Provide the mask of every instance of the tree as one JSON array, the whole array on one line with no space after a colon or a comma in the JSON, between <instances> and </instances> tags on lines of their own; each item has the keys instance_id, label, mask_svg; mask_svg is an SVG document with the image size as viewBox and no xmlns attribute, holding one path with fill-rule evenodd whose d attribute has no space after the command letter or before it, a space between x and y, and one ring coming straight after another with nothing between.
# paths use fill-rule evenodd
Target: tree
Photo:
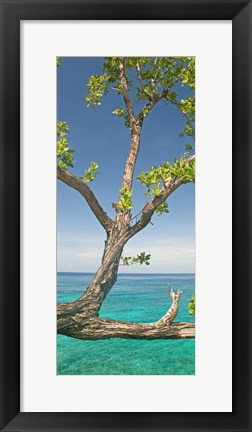
<instances>
[{"instance_id":1,"label":"tree","mask_svg":"<svg viewBox=\"0 0 252 432\"><path fill-rule=\"evenodd\" d=\"M57 177L68 186L77 190L83 197L95 216L106 232L106 240L101 264L83 295L78 299L68 303L57 304L57 323L58 333L81 339L132 338L136 339L185 338L195 337L195 324L188 322L172 322L177 315L179 300L182 293L179 289L176 294L169 286L167 291L172 300L172 305L165 315L157 322L145 324L113 320L99 317L100 307L116 281L120 263L127 265L149 263L150 256L143 252L136 257L122 257L123 249L126 243L149 224L154 213L162 214L168 212L167 198L177 189L186 183L195 181L195 158L191 144L187 143L185 151L179 160L174 159L173 163L166 161L158 167L154 166L146 172L141 172L137 179L147 188L148 201L136 217L132 217L133 178L140 145L141 133L145 119L149 115L156 104L163 102L173 104L185 118L185 127L180 136L194 137L195 89L195 59L191 57L167 57L163 58L141 57L109 57L104 60L103 73L89 77L87 101L89 106L93 108L101 103L102 98L112 89L120 96L124 104L123 108L116 109L113 114L123 119L125 127L129 128L130 134L129 150L122 177L119 199L113 206L115 210L114 220L107 215L88 184L96 178L98 165L94 161L81 177L76 176L67 169L73 167L74 151L68 148L68 127L66 122L57 121L57 156L58 160ZM187 90L187 98L180 99L177 92L180 86ZM60 66L61 60L57 58L57 65Z\"/></svg>"}]
</instances>

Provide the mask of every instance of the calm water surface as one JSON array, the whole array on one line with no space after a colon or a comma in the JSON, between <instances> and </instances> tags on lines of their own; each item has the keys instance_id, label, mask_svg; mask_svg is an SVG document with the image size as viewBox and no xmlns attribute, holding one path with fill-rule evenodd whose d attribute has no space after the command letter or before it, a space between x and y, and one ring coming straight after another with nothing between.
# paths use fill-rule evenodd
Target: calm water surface
<instances>
[{"instance_id":1,"label":"calm water surface","mask_svg":"<svg viewBox=\"0 0 252 432\"><path fill-rule=\"evenodd\" d=\"M71 338L61 335L57 335L57 374L62 375L116 375L120 374L129 375L193 375L195 371L195 340L158 340L150 341L115 339L96 341L84 341ZM157 320L165 314L170 304L170 298L167 293L167 286L169 283L174 290L181 288L183 292L180 301L180 307L176 321L195 321L188 313L188 304L195 289L195 275L188 274L119 274L117 282L102 305L100 316L115 319L139 322L152 322ZM83 292L93 275L89 273L58 273L57 282L57 294L58 302L67 302L78 298Z\"/></svg>"}]
</instances>

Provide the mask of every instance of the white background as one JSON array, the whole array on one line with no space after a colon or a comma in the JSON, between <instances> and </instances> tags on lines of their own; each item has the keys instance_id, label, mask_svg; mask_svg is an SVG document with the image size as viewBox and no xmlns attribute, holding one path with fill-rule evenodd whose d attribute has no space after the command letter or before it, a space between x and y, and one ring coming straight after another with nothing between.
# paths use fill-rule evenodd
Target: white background
<instances>
[{"instance_id":1,"label":"white background","mask_svg":"<svg viewBox=\"0 0 252 432\"><path fill-rule=\"evenodd\" d=\"M159 21L133 22L99 21L61 22L29 21L21 23L21 115L22 133L21 137L22 169L21 196L22 207L21 218L21 267L22 271L21 302L21 411L156 411L173 412L232 411L231 388L231 183L231 44L232 30L231 21ZM55 149L56 99L56 56L120 56L196 56L196 139L197 161L196 194L196 293L197 297L196 376L56 376L56 172Z\"/></svg>"}]
</instances>

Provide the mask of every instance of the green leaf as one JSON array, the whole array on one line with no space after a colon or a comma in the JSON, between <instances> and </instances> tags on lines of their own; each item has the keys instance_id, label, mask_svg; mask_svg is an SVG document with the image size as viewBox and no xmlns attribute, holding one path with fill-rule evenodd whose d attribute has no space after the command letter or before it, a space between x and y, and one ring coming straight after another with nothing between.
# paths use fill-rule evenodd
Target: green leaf
<instances>
[{"instance_id":1,"label":"green leaf","mask_svg":"<svg viewBox=\"0 0 252 432\"><path fill-rule=\"evenodd\" d=\"M128 266L136 264L140 264L140 265L144 264L146 265L150 265L150 261L151 255L144 252L142 252L135 257L128 256L130 257L121 257L122 265Z\"/></svg>"},{"instance_id":2,"label":"green leaf","mask_svg":"<svg viewBox=\"0 0 252 432\"><path fill-rule=\"evenodd\" d=\"M105 73L104 75L93 75L89 78L88 85L88 95L86 96L86 100L88 103L88 108L90 105L93 109L96 105L101 105L101 100L102 96L107 94L108 90L108 77Z\"/></svg>"},{"instance_id":3,"label":"green leaf","mask_svg":"<svg viewBox=\"0 0 252 432\"><path fill-rule=\"evenodd\" d=\"M73 156L74 150L69 149L68 146L68 142L67 137L69 129L67 123L61 121L57 121L57 162L59 167L68 170L68 167L74 167L73 162L74 158Z\"/></svg>"},{"instance_id":4,"label":"green leaf","mask_svg":"<svg viewBox=\"0 0 252 432\"><path fill-rule=\"evenodd\" d=\"M190 315L193 316L195 315L196 303L195 299L195 295L192 295L191 301L189 302L188 307L189 311L188 309Z\"/></svg>"},{"instance_id":5,"label":"green leaf","mask_svg":"<svg viewBox=\"0 0 252 432\"><path fill-rule=\"evenodd\" d=\"M188 159L183 156L179 161L174 158L174 162L172 166L168 161L164 163L158 167L154 166L147 172L141 172L137 179L144 185L148 188L146 195L150 197L154 197L159 195L164 182L165 182L172 178L181 178L186 183L190 181L195 181L195 161L193 158L192 160Z\"/></svg>"},{"instance_id":6,"label":"green leaf","mask_svg":"<svg viewBox=\"0 0 252 432\"><path fill-rule=\"evenodd\" d=\"M134 204L131 199L133 195L133 192L131 188L131 190L126 186L120 190L120 198L118 203L116 207L124 212L128 212L129 211L133 208Z\"/></svg>"},{"instance_id":7,"label":"green leaf","mask_svg":"<svg viewBox=\"0 0 252 432\"><path fill-rule=\"evenodd\" d=\"M62 62L62 61L60 57L56 57L56 59L57 67L61 66Z\"/></svg>"},{"instance_id":8,"label":"green leaf","mask_svg":"<svg viewBox=\"0 0 252 432\"><path fill-rule=\"evenodd\" d=\"M155 211L159 217L164 213L169 213L168 207L168 203L167 202L163 202L163 203L159 205Z\"/></svg>"},{"instance_id":9,"label":"green leaf","mask_svg":"<svg viewBox=\"0 0 252 432\"><path fill-rule=\"evenodd\" d=\"M79 177L85 183L92 182L99 173L97 170L97 169L99 166L99 164L95 162L91 162L90 165L90 167L84 172L83 176Z\"/></svg>"}]
</instances>

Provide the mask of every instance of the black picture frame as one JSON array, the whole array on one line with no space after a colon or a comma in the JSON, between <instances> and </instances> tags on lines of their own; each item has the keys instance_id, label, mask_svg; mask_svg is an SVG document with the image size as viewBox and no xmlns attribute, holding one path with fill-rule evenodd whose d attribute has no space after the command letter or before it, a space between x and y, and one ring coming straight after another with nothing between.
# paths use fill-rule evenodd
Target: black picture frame
<instances>
[{"instance_id":1,"label":"black picture frame","mask_svg":"<svg viewBox=\"0 0 252 432\"><path fill-rule=\"evenodd\" d=\"M247 432L252 430L251 369L251 310L251 235L251 190L251 123L252 55L251 51L252 9L251 1L237 0L162 0L109 1L105 0L37 0L1 0L1 127L1 235L0 275L1 279L0 321L1 327L1 367L0 374L1 420L0 427L1 431L156 431L236 431ZM233 413L228 413L74 413L36 413L20 412L20 186L20 20L75 20L77 19L147 20L232 20L233 36L233 211L233 388Z\"/></svg>"}]
</instances>

